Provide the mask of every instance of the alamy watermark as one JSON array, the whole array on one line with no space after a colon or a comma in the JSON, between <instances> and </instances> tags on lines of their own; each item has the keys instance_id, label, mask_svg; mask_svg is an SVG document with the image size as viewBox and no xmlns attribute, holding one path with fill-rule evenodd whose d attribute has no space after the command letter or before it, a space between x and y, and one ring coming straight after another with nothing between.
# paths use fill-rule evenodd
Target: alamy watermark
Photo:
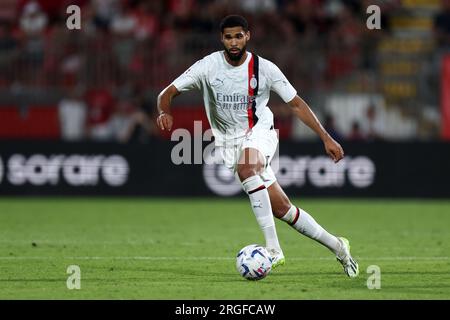
<instances>
[{"instance_id":1,"label":"alamy watermark","mask_svg":"<svg viewBox=\"0 0 450 320\"><path fill-rule=\"evenodd\" d=\"M81 289L81 270L79 266L77 265L69 265L67 268L66 273L70 275L67 279L66 284L67 288L70 290L76 289L77 290Z\"/></svg>"},{"instance_id":2,"label":"alamy watermark","mask_svg":"<svg viewBox=\"0 0 450 320\"><path fill-rule=\"evenodd\" d=\"M377 289L381 289L381 270L379 266L377 265L370 265L369 267L368 265L366 272L371 275L368 278L366 283L369 290Z\"/></svg>"},{"instance_id":3,"label":"alamy watermark","mask_svg":"<svg viewBox=\"0 0 450 320\"><path fill-rule=\"evenodd\" d=\"M371 15L366 19L366 25L369 30L380 29L381 29L381 10L379 6L375 5L371 5L367 7L366 12L366 13Z\"/></svg>"},{"instance_id":4,"label":"alamy watermark","mask_svg":"<svg viewBox=\"0 0 450 320\"><path fill-rule=\"evenodd\" d=\"M262 153L261 149L270 149L269 145L275 143L275 137L269 137L268 135L278 135L278 130L272 129L263 132L259 131L248 130L230 129L220 135L220 144L216 147L216 142L212 141L213 135L212 130L208 129L203 132L202 121L194 121L194 126L193 135L188 129L179 128L174 130L171 135L171 141L179 142L172 148L171 155L171 160L174 165L189 164L205 164L209 165L224 164L257 164L257 158L247 158L241 155L241 150L247 147L256 149ZM270 159L277 159L279 156L279 148L275 145L276 149ZM275 160L272 165L272 169L277 170ZM204 142L209 143L203 148ZM268 161L267 155L263 155Z\"/></svg>"},{"instance_id":5,"label":"alamy watermark","mask_svg":"<svg viewBox=\"0 0 450 320\"><path fill-rule=\"evenodd\" d=\"M75 5L69 5L66 10L66 13L71 15L66 19L66 25L69 30L81 30L81 10L79 6ZM371 15L366 19L366 25L369 30L381 29L381 8L377 5L369 5L366 10L366 13Z\"/></svg>"},{"instance_id":6,"label":"alamy watermark","mask_svg":"<svg viewBox=\"0 0 450 320\"><path fill-rule=\"evenodd\" d=\"M79 6L75 5L69 5L66 10L66 13L71 15L67 18L66 23L66 25L69 30L80 30L81 28L81 10Z\"/></svg>"}]
</instances>

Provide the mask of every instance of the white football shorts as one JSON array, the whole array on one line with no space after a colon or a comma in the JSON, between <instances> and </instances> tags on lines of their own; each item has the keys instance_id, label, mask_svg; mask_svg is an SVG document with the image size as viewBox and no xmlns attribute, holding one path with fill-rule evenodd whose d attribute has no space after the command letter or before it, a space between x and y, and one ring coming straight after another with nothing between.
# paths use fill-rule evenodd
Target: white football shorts
<instances>
[{"instance_id":1,"label":"white football shorts","mask_svg":"<svg viewBox=\"0 0 450 320\"><path fill-rule=\"evenodd\" d=\"M217 150L221 156L224 162L224 164L228 169L233 170L237 177L237 167L242 151L247 148L253 148L258 150L265 157L265 168L261 175L260 175L263 180L266 187L267 188L276 181L276 177L270 165L271 162L277 150L278 142L278 138L277 131L273 129L265 129L259 128L257 129L253 128L246 136L239 140L236 144L228 146L221 146L217 147Z\"/></svg>"}]
</instances>

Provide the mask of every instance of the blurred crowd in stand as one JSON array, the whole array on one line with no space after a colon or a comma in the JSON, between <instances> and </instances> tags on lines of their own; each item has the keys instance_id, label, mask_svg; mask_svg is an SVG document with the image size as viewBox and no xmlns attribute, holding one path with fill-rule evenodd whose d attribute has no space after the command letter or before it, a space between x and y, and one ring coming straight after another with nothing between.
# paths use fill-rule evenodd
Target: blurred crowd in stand
<instances>
[{"instance_id":1,"label":"blurred crowd in stand","mask_svg":"<svg viewBox=\"0 0 450 320\"><path fill-rule=\"evenodd\" d=\"M236 12L246 16L251 27L251 41L248 48L275 62L291 81L305 99L319 92L336 89L346 79L355 75L373 74L377 64L375 48L378 40L390 32L389 12L401 6L399 0L372 1L346 0L230 0L179 0L157 1L131 0L13 0L9 12L4 3L0 20L0 89L25 90L30 88L46 90L57 95L62 138L71 141L90 139L98 141L145 142L159 134L154 125L156 94L195 61L210 52L221 49L218 24L225 15ZM373 108L369 108L366 124L354 122L349 136L343 136L334 128L332 116L322 115L325 125L338 139L369 140L379 137L375 128L361 132L361 126L370 127L374 116ZM435 23L441 48L448 48L450 32L450 12L447 8L437 15ZM375 2L382 8L382 29L373 31L366 28L366 7ZM81 30L69 31L66 26L67 7L74 4L81 8ZM291 113L285 105L274 103L273 107L279 126L292 126ZM286 129L285 137L289 137L290 131Z\"/></svg>"}]
</instances>

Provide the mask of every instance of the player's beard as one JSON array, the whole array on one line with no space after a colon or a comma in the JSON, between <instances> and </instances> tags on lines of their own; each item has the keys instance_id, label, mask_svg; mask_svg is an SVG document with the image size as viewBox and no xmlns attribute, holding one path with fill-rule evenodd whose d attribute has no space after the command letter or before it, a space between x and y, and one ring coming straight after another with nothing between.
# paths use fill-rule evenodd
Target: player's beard
<instances>
[{"instance_id":1,"label":"player's beard","mask_svg":"<svg viewBox=\"0 0 450 320\"><path fill-rule=\"evenodd\" d=\"M236 54L232 54L225 46L224 48L226 53L228 57L231 61L239 61L242 57L246 50L246 45L244 45L244 47Z\"/></svg>"}]
</instances>

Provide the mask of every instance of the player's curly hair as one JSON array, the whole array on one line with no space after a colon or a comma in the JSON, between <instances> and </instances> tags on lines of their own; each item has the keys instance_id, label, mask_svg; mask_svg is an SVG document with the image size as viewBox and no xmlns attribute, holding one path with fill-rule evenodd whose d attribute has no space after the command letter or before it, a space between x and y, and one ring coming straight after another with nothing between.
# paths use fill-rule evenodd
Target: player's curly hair
<instances>
[{"instance_id":1,"label":"player's curly hair","mask_svg":"<svg viewBox=\"0 0 450 320\"><path fill-rule=\"evenodd\" d=\"M223 34L225 28L237 27L241 26L246 33L248 30L248 23L246 19L242 16L238 15L229 15L225 17L221 21L220 25L220 29Z\"/></svg>"}]
</instances>

